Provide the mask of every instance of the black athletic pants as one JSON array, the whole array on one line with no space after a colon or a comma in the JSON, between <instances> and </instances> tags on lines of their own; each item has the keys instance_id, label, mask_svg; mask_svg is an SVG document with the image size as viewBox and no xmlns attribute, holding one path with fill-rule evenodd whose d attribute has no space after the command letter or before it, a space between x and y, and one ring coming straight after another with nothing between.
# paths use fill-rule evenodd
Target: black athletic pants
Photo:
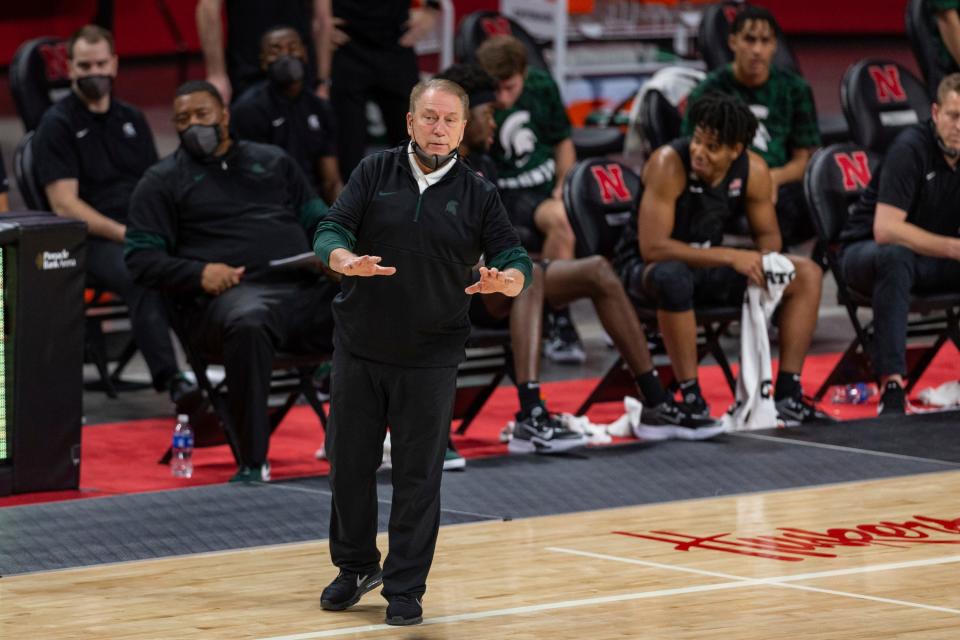
<instances>
[{"instance_id":1,"label":"black athletic pants","mask_svg":"<svg viewBox=\"0 0 960 640\"><path fill-rule=\"evenodd\" d=\"M165 389L173 376L179 371L170 334L168 318L161 293L135 283L124 261L122 244L100 239L89 239L87 246L86 267L88 274L106 289L120 295L128 307L134 341L145 359L155 389L161 391Z\"/></svg>"},{"instance_id":2,"label":"black athletic pants","mask_svg":"<svg viewBox=\"0 0 960 640\"><path fill-rule=\"evenodd\" d=\"M911 292L924 293L944 293L960 291L960 262L952 260L918 255L906 247L894 244L879 245L872 240L864 240L844 247L841 257L843 276L848 286L871 297L875 338L871 342L875 371L879 377L907 373L906 356L907 326Z\"/></svg>"},{"instance_id":3,"label":"black athletic pants","mask_svg":"<svg viewBox=\"0 0 960 640\"><path fill-rule=\"evenodd\" d=\"M408 110L410 92L420 78L414 49L397 46L384 49L374 49L352 42L337 48L332 60L330 96L337 123L337 142L340 170L344 183L365 154L367 142L367 126L366 103L373 100L380 108L386 129L387 146L396 146L407 137L405 116Z\"/></svg>"},{"instance_id":4,"label":"black athletic pants","mask_svg":"<svg viewBox=\"0 0 960 640\"><path fill-rule=\"evenodd\" d=\"M440 490L444 455L449 435L456 384L457 367L415 368L374 362L354 357L338 341L334 353L331 383L331 410L326 439L326 450L331 466L332 509L330 523L330 548L332 561L340 569L364 574L376 569L381 557L376 545L378 512L376 472L381 462L386 426L390 425L393 495L389 526L389 551L383 569L383 595L422 595L426 589L426 580L433 558L440 522Z\"/></svg>"},{"instance_id":5,"label":"black athletic pants","mask_svg":"<svg viewBox=\"0 0 960 640\"><path fill-rule=\"evenodd\" d=\"M258 467L267 461L270 430L267 408L273 358L276 351L296 353L318 353L332 349L333 320L330 304L340 286L323 279L318 281L312 279L282 283L242 282L193 311L189 324L193 343L203 351L223 354L228 394L228 404L238 437L242 466Z\"/></svg>"}]
</instances>

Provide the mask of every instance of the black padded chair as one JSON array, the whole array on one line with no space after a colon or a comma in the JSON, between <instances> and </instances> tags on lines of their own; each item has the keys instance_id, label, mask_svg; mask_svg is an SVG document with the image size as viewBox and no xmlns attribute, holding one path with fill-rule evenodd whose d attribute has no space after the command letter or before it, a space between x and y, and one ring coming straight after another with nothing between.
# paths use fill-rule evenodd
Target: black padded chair
<instances>
[{"instance_id":1,"label":"black padded chair","mask_svg":"<svg viewBox=\"0 0 960 640\"><path fill-rule=\"evenodd\" d=\"M639 124L652 151L680 136L682 121L682 114L659 90L651 89L644 94L639 107Z\"/></svg>"},{"instance_id":2,"label":"black padded chair","mask_svg":"<svg viewBox=\"0 0 960 640\"><path fill-rule=\"evenodd\" d=\"M40 37L25 42L17 49L9 68L10 89L17 112L23 122L25 131L32 131L38 125L43 114L49 106L67 94L70 90L69 68L65 40L53 37Z\"/></svg>"},{"instance_id":3,"label":"black padded chair","mask_svg":"<svg viewBox=\"0 0 960 640\"><path fill-rule=\"evenodd\" d=\"M121 378L125 368L137 351L136 343L127 331L104 330L109 323L129 319L129 310L122 301L88 274L85 295L86 302L85 321L85 361L95 365L100 380L85 384L85 389L105 392L111 398L116 398L119 390L137 390L151 387L149 383L129 381ZM35 160L32 147L34 132L30 130L16 146L13 157L13 170L16 183L27 208L38 211L51 211L44 189L40 185L35 173ZM110 361L114 363L113 370L109 368ZM115 348L111 348L115 342L120 342Z\"/></svg>"},{"instance_id":4,"label":"black padded chair","mask_svg":"<svg viewBox=\"0 0 960 640\"><path fill-rule=\"evenodd\" d=\"M238 433L228 408L226 379L213 383L207 372L211 365L223 365L222 354L200 349L190 338L192 332L183 319L188 317L186 303L167 298L167 306L172 328L181 343L188 363L195 377L203 399L190 412L195 435L195 447L205 447L228 443L236 461L240 464ZM301 353L279 352L274 355L271 372L269 416L271 436L301 396L305 399L317 416L322 429L326 431L327 415L324 404L329 398L323 390L328 380L332 352ZM169 446L157 463L168 464L173 452Z\"/></svg>"},{"instance_id":5,"label":"black padded chair","mask_svg":"<svg viewBox=\"0 0 960 640\"><path fill-rule=\"evenodd\" d=\"M822 147L809 161L804 178L804 188L812 218L821 244L825 249L826 262L837 283L838 300L845 307L856 335L814 396L817 401L821 400L831 386L876 379L868 351L873 337L872 322L863 323L858 316L858 310L871 307L870 292L857 291L846 284L840 264L840 247L838 238L847 217L848 207L856 201L881 162L880 154L850 143ZM908 345L907 353L908 381L906 391L910 391L939 350L949 338L960 348L960 294L912 296L910 311L922 315L908 322L908 339L933 337L933 343Z\"/></svg>"},{"instance_id":6,"label":"black padded chair","mask_svg":"<svg viewBox=\"0 0 960 640\"><path fill-rule=\"evenodd\" d=\"M908 0L905 10L905 29L914 55L926 83L929 97L931 101L935 98L937 88L943 77L959 70L956 64L949 65L940 60L939 50L936 44L940 37L936 31L936 27L929 21L925 5L928 0Z\"/></svg>"},{"instance_id":7,"label":"black padded chair","mask_svg":"<svg viewBox=\"0 0 960 640\"><path fill-rule=\"evenodd\" d=\"M731 25L738 12L747 4L739 2L724 2L704 7L698 31L698 41L700 52L710 71L733 61L733 54L728 45ZM777 49L772 62L781 68L799 73L799 66L795 57L790 49L782 30L777 30Z\"/></svg>"},{"instance_id":8,"label":"black padded chair","mask_svg":"<svg viewBox=\"0 0 960 640\"><path fill-rule=\"evenodd\" d=\"M569 171L564 182L563 197L572 227L576 235L578 256L597 255L611 256L618 240L631 217L637 215L643 189L640 177L624 164L606 159L588 159L579 162ZM741 308L737 307L702 307L695 310L699 329L698 342L698 362L710 353L720 365L731 390L735 389L736 382L728 361L719 343L720 336L732 322L740 320ZM584 414L591 405L598 402L621 401L624 396L637 394L634 378L622 358L618 358L577 411L578 416ZM663 354L662 341L656 333L657 321L656 309L635 305L638 316L647 328L654 354ZM670 387L674 382L674 374L670 363L658 366L658 372L664 385Z\"/></svg>"},{"instance_id":9,"label":"black padded chair","mask_svg":"<svg viewBox=\"0 0 960 640\"><path fill-rule=\"evenodd\" d=\"M517 22L495 11L476 11L464 17L457 28L454 44L454 52L456 59L462 62L476 62L475 52L481 43L488 38L499 35L511 35L523 43L527 51L528 65L534 68L551 71L542 53L542 44L534 39L532 35Z\"/></svg>"},{"instance_id":10,"label":"black padded chair","mask_svg":"<svg viewBox=\"0 0 960 640\"><path fill-rule=\"evenodd\" d=\"M883 153L894 139L904 128L928 118L930 113L930 101L926 88L920 80L906 68L896 62L880 59L864 59L850 66L842 77L840 91L841 104L853 142L866 149Z\"/></svg>"},{"instance_id":11,"label":"black padded chair","mask_svg":"<svg viewBox=\"0 0 960 640\"><path fill-rule=\"evenodd\" d=\"M458 367L456 390L452 419L460 421L456 431L457 435L463 435L480 412L484 405L506 376L515 381L510 333L508 328L482 328L473 326L466 345L466 358Z\"/></svg>"},{"instance_id":12,"label":"black padded chair","mask_svg":"<svg viewBox=\"0 0 960 640\"><path fill-rule=\"evenodd\" d=\"M499 35L511 35L523 43L527 51L528 66L552 72L542 53L542 44L538 42L517 22L495 11L478 11L465 16L456 30L454 49L456 58L461 62L476 62L475 52L482 42L491 37ZM596 157L623 151L624 133L617 127L585 127L574 128L571 135L578 157Z\"/></svg>"}]
</instances>

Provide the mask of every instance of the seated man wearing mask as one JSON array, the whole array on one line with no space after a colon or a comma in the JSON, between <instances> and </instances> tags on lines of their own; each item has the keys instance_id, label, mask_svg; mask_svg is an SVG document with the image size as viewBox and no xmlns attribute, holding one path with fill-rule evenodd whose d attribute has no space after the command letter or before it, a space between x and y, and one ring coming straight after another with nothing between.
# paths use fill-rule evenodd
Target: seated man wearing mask
<instances>
[{"instance_id":1,"label":"seated man wearing mask","mask_svg":"<svg viewBox=\"0 0 960 640\"><path fill-rule=\"evenodd\" d=\"M849 287L871 296L875 337L871 343L874 368L883 388L877 412L889 415L904 414L908 409L904 391L906 364L907 323L911 292L942 293L960 291L960 175L960 73L953 73L940 81L930 120L907 128L896 138L858 203L854 205L840 237L844 245L841 260L844 277Z\"/></svg>"},{"instance_id":2,"label":"seated man wearing mask","mask_svg":"<svg viewBox=\"0 0 960 640\"><path fill-rule=\"evenodd\" d=\"M268 79L251 87L231 108L233 129L239 139L278 145L287 151L295 160L316 189L328 203L334 202L342 187L338 164L332 111L329 103L308 90L306 86L306 49L300 36L292 27L280 26L268 30L261 39L261 65Z\"/></svg>"},{"instance_id":3,"label":"seated man wearing mask","mask_svg":"<svg viewBox=\"0 0 960 640\"><path fill-rule=\"evenodd\" d=\"M308 253L315 228L327 211L291 157L275 146L232 140L228 132L229 113L215 87L205 81L190 81L178 88L174 102L174 121L182 146L146 172L133 195L126 245L126 262L139 283L164 290L184 302L184 322L198 347L223 352L230 410L238 431L241 462L234 481L269 481L267 454L270 430L267 408L272 359L276 351L325 351L331 349L332 319L330 304L339 287L312 271L271 266L271 261Z\"/></svg>"},{"instance_id":4,"label":"seated man wearing mask","mask_svg":"<svg viewBox=\"0 0 960 640\"><path fill-rule=\"evenodd\" d=\"M152 134L144 115L136 108L115 98L111 90L119 67L112 34L98 26L88 25L78 30L68 41L67 49L72 87L71 93L48 109L37 128L32 144L38 181L43 186L52 211L60 216L81 220L87 224L89 234L86 255L86 271L98 284L120 295L128 306L134 339L146 362L155 388L159 391L167 389L180 411L190 411L187 401L196 400L195 387L179 372L162 298L159 294L135 283L124 262L123 246L128 220L130 198L144 171L158 160Z\"/></svg>"}]
</instances>

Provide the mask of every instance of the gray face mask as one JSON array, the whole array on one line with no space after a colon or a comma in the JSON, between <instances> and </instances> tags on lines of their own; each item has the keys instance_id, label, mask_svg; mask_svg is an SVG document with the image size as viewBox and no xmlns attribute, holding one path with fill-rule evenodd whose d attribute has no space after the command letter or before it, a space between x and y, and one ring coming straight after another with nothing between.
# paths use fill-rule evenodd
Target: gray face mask
<instances>
[{"instance_id":1,"label":"gray face mask","mask_svg":"<svg viewBox=\"0 0 960 640\"><path fill-rule=\"evenodd\" d=\"M286 55L277 58L268 65L267 72L268 77L273 84L281 89L287 89L292 85L303 80L305 75L305 64L303 60L297 57Z\"/></svg>"},{"instance_id":2,"label":"gray face mask","mask_svg":"<svg viewBox=\"0 0 960 640\"><path fill-rule=\"evenodd\" d=\"M212 125L206 125L194 124L178 134L183 148L194 157L200 160L211 157L220 144L222 140L219 123Z\"/></svg>"},{"instance_id":3,"label":"gray face mask","mask_svg":"<svg viewBox=\"0 0 960 640\"><path fill-rule=\"evenodd\" d=\"M106 75L91 75L82 77L76 79L76 85L77 89L82 96L88 100L95 101L111 93L113 77Z\"/></svg>"}]
</instances>

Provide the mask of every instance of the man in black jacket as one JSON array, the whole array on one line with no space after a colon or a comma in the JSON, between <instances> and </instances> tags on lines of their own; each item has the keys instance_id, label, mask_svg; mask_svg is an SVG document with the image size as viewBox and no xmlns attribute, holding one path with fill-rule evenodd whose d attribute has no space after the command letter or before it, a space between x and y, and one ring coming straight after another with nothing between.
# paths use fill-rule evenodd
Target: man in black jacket
<instances>
[{"instance_id":1,"label":"man in black jacket","mask_svg":"<svg viewBox=\"0 0 960 640\"><path fill-rule=\"evenodd\" d=\"M198 346L223 353L230 411L239 432L241 462L234 481L269 481L267 454L270 430L266 407L272 362L275 351L325 351L331 348L332 322L329 306L337 287L311 271L285 268L275 262L295 256L310 258L310 237L327 210L295 163L284 151L271 145L231 140L228 132L229 113L214 85L196 80L179 87L174 103L174 122L182 143L178 150L148 170L133 195L126 244L126 263L139 283L168 291L182 302L185 325Z\"/></svg>"},{"instance_id":2,"label":"man in black jacket","mask_svg":"<svg viewBox=\"0 0 960 640\"><path fill-rule=\"evenodd\" d=\"M261 68L266 72L267 80L254 84L231 108L232 129L240 139L278 145L293 157L314 187L328 203L333 203L342 188L336 153L336 135L330 103L310 91L306 85L307 51L299 34L292 27L280 26L268 30L261 39Z\"/></svg>"},{"instance_id":3,"label":"man in black jacket","mask_svg":"<svg viewBox=\"0 0 960 640\"><path fill-rule=\"evenodd\" d=\"M411 93L407 127L411 142L364 158L319 228L313 247L321 260L346 277L333 306L337 326L331 389L331 416L326 442L331 468L332 509L330 527L330 554L340 573L321 595L321 605L328 610L345 610L383 581L387 624L411 625L422 621L422 599L439 529L442 465L450 429L457 372L470 330L468 314L471 294L497 292L516 297L529 282L532 268L492 184L464 167L454 156L464 132L469 105L461 87L444 79L418 84ZM376 543L377 525L376 470L380 464L387 423L391 427L393 495L388 556L381 573ZM486 257L480 280L472 283L471 270L483 253Z\"/></svg>"}]
</instances>

